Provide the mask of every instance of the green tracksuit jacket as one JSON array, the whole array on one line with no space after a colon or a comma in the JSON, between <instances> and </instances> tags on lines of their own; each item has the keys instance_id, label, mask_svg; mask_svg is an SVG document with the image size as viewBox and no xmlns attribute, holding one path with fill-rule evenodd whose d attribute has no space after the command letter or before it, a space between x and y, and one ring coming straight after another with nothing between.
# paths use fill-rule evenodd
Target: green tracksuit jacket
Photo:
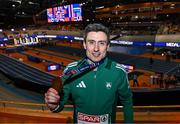
<instances>
[{"instance_id":1,"label":"green tracksuit jacket","mask_svg":"<svg viewBox=\"0 0 180 124\"><path fill-rule=\"evenodd\" d=\"M116 121L116 109L117 101L118 97L119 97L123 106L124 116L124 122L128 122L129 123L133 122L133 110L132 93L130 89L128 81L127 74L120 64L117 63L112 61L107 58L105 58L102 64L99 65L96 69L89 71L87 71L81 74L76 74L71 77L67 79L67 77L65 76L61 78L64 82L63 90L63 94L61 97L60 106L58 110L58 112L62 110L70 95L72 96L72 98L74 105L75 110L74 111L74 122L77 123L77 114L78 112L90 115L103 115L108 114L109 121L107 122L111 123L115 123ZM83 60L71 63L66 67L65 71L71 70L79 67L85 64L88 64L87 60L81 61Z\"/></svg>"}]
</instances>

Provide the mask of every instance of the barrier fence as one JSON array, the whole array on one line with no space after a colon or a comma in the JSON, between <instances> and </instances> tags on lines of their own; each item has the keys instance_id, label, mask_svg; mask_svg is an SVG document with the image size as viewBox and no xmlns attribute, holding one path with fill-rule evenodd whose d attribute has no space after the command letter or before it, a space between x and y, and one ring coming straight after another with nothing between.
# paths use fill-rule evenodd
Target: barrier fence
<instances>
[{"instance_id":1,"label":"barrier fence","mask_svg":"<svg viewBox=\"0 0 180 124\"><path fill-rule=\"evenodd\" d=\"M10 101L0 101L0 116L2 119L1 118L0 122L12 123L16 122L21 123L25 123L29 122L34 123L62 123L72 123L73 113L73 106L71 105L65 105L65 110L59 113L52 113L45 104L33 103L18 102ZM180 105L164 105L162 106L133 106L134 110L134 119L135 123L180 123ZM116 115L117 119L116 120L117 123L123 123L123 117L122 106L117 106L118 111Z\"/></svg>"}]
</instances>

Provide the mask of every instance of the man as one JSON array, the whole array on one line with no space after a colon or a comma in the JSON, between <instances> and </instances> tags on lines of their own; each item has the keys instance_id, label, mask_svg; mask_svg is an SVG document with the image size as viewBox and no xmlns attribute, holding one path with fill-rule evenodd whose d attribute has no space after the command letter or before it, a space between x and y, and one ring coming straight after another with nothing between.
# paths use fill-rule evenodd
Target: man
<instances>
[{"instance_id":1,"label":"man","mask_svg":"<svg viewBox=\"0 0 180 124\"><path fill-rule=\"evenodd\" d=\"M68 99L71 94L74 105L74 122L77 123L85 123L83 124L90 123L116 123L116 109L117 101L118 97L119 97L123 106L124 116L124 121L128 123L133 123L132 93L130 89L127 77L127 74L120 64L110 60L106 56L106 54L110 44L109 35L109 30L104 26L100 24L89 24L85 29L83 45L86 51L86 57L85 59L68 64L64 72L65 73L71 70L83 67L84 68L89 67L85 65L93 63L98 63L96 68L92 70L93 69L80 73L81 74L76 74L70 77L66 76L61 77L64 83L63 89L60 97L57 91L52 88L49 89L45 95L45 101L49 108L54 112L58 112L62 110L64 106Z\"/></svg>"},{"instance_id":2,"label":"man","mask_svg":"<svg viewBox=\"0 0 180 124\"><path fill-rule=\"evenodd\" d=\"M135 85L139 87L138 76L139 75L135 74L133 76L133 88Z\"/></svg>"}]
</instances>

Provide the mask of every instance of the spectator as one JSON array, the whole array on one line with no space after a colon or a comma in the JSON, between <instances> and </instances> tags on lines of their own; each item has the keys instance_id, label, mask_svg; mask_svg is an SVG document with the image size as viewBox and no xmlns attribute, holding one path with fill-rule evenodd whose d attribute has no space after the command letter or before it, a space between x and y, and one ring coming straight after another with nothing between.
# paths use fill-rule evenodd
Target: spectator
<instances>
[{"instance_id":1,"label":"spectator","mask_svg":"<svg viewBox=\"0 0 180 124\"><path fill-rule=\"evenodd\" d=\"M149 60L149 63L151 68L154 62L153 58L151 56Z\"/></svg>"},{"instance_id":2,"label":"spectator","mask_svg":"<svg viewBox=\"0 0 180 124\"><path fill-rule=\"evenodd\" d=\"M138 78L137 74L134 74L133 77L133 88L135 85L139 87Z\"/></svg>"}]
</instances>

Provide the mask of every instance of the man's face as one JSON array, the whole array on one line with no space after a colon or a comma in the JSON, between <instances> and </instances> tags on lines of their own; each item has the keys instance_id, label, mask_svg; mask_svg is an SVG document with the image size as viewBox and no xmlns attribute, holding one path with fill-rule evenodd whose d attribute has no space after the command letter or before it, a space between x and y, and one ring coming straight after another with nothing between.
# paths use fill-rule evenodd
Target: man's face
<instances>
[{"instance_id":1,"label":"man's face","mask_svg":"<svg viewBox=\"0 0 180 124\"><path fill-rule=\"evenodd\" d=\"M104 32L100 31L98 32L89 32L87 35L86 41L84 42L83 43L84 48L86 49L86 53L87 57L91 59L92 61L97 62L101 60L106 56L107 50L109 47L107 36Z\"/></svg>"}]
</instances>

